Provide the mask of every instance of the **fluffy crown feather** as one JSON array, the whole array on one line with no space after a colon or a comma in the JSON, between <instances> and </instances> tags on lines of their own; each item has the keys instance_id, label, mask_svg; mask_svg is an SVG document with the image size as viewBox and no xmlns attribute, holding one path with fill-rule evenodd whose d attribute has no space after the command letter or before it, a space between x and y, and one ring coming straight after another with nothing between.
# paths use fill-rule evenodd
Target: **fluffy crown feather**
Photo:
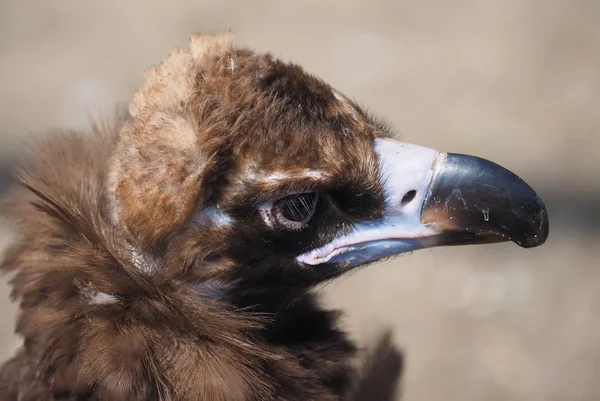
<instances>
[{"instance_id":1,"label":"fluffy crown feather","mask_svg":"<svg viewBox=\"0 0 600 401\"><path fill-rule=\"evenodd\" d=\"M198 123L195 112L191 107L195 89L204 64L210 57L225 57L233 48L231 32L225 31L209 34L196 34L191 37L189 50L174 49L167 58L158 65L147 69L142 83L128 106L130 117L122 126L111 162L107 185L111 203L113 223L126 229L143 230L144 225L151 224L154 230L167 229L171 227L157 227L156 221L170 221L177 225L193 205L193 193L197 190L201 175L205 171L209 156L202 151L198 133ZM149 232L136 233L143 236Z\"/></svg>"}]
</instances>

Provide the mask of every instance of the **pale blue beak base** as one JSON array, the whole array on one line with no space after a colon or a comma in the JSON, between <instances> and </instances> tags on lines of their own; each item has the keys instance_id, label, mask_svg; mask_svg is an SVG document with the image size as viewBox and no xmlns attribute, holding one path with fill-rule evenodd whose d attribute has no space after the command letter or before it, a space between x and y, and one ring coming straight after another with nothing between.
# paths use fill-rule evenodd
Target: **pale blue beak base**
<instances>
[{"instance_id":1,"label":"pale blue beak base","mask_svg":"<svg viewBox=\"0 0 600 401\"><path fill-rule=\"evenodd\" d=\"M360 223L350 232L317 249L312 250L297 257L298 262L309 265L317 265L330 262L345 262L350 267L398 254L422 248L420 238L437 235L437 231L421 223L421 211L432 181L436 163L446 155L432 149L400 142L387 138L379 138L374 141L374 149L379 161L379 178L384 191L385 201L385 211L382 220Z\"/></svg>"},{"instance_id":2,"label":"pale blue beak base","mask_svg":"<svg viewBox=\"0 0 600 401\"><path fill-rule=\"evenodd\" d=\"M386 240L378 240L349 246L344 253L334 257L328 262L341 264L348 269L397 255L418 250L423 248L423 242L418 239L390 239Z\"/></svg>"}]
</instances>

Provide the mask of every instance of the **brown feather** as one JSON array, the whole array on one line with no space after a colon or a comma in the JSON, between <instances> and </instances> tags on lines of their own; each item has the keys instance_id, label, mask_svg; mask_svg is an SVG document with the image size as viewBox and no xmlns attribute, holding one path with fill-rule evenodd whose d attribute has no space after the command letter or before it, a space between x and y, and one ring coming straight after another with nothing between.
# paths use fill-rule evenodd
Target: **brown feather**
<instances>
[{"instance_id":1,"label":"brown feather","mask_svg":"<svg viewBox=\"0 0 600 401\"><path fill-rule=\"evenodd\" d=\"M24 346L0 369L0 400L270 400L340 400L351 381L354 347L336 327L337 314L322 310L311 294L304 294L293 304L284 303L290 293L241 294L254 301L235 304L211 295L215 283L232 283L236 261L226 253L236 244L230 227L197 227L189 223L198 210L216 203L225 207L255 202L258 196L315 184L292 178L310 169L321 169L324 181L335 182L341 174L361 180L361 185L378 194L377 164L369 143L380 133L356 107L318 79L304 73L301 69L243 49L234 49L229 32L193 36L189 51L176 50L159 66L150 68L124 116L111 125L94 125L92 137L72 132L54 133L31 146L31 153L15 177L18 185L2 204L2 210L21 236L7 252L0 270L12 274L12 299L21 303L17 331L24 339ZM250 176L287 170L289 179L277 185Z\"/></svg>"}]
</instances>

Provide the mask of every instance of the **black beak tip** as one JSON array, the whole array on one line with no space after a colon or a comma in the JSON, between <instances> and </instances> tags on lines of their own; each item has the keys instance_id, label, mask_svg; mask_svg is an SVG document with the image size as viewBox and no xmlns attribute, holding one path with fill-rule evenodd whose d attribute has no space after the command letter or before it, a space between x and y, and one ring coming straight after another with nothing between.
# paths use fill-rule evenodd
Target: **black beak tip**
<instances>
[{"instance_id":1,"label":"black beak tip","mask_svg":"<svg viewBox=\"0 0 600 401\"><path fill-rule=\"evenodd\" d=\"M523 248L531 248L543 245L547 240L549 232L549 218L544 202L534 189L514 173L491 161L473 156L448 153L446 159L437 167L430 189L430 194L424 204L423 223L429 224L446 225L448 231L475 234L475 239L468 235L468 243L473 241L482 243L511 241ZM436 199L443 200L444 208L440 207Z\"/></svg>"},{"instance_id":2,"label":"black beak tip","mask_svg":"<svg viewBox=\"0 0 600 401\"><path fill-rule=\"evenodd\" d=\"M546 208L543 202L539 196L537 196L536 202L538 206L538 211L530 221L531 225L529 230L523 230L523 234L514 238L513 241L518 245L524 248L531 248L543 245L547 240L549 233L549 220Z\"/></svg>"}]
</instances>

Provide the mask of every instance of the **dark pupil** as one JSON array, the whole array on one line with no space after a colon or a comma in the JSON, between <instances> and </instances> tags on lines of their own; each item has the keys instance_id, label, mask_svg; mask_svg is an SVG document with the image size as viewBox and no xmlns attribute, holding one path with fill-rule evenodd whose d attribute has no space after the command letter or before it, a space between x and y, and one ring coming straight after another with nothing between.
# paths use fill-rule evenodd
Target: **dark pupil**
<instances>
[{"instance_id":1,"label":"dark pupil","mask_svg":"<svg viewBox=\"0 0 600 401\"><path fill-rule=\"evenodd\" d=\"M283 199L280 204L280 209L283 217L291 221L301 221L310 216L313 210L316 197L314 193L313 193L290 196Z\"/></svg>"}]
</instances>

